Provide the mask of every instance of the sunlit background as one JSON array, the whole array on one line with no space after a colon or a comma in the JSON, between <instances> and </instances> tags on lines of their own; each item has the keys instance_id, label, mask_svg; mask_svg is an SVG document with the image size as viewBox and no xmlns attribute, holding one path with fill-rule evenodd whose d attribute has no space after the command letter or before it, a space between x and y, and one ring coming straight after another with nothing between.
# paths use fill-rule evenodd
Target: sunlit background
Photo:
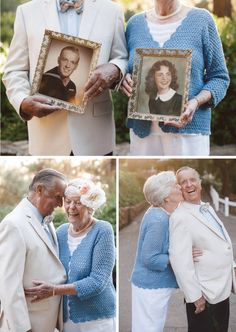
<instances>
[{"instance_id":1,"label":"sunlit background","mask_svg":"<svg viewBox=\"0 0 236 332\"><path fill-rule=\"evenodd\" d=\"M171 170L175 172L179 168L186 165L195 168L199 173L202 180L202 184L206 194L209 195L210 186L212 185L222 197L228 196L231 201L236 201L236 159L121 159L119 162L119 207L126 207L135 205L144 201L143 190L143 184L148 177L161 171ZM230 212L236 214L236 209L232 207Z\"/></svg>"},{"instance_id":2,"label":"sunlit background","mask_svg":"<svg viewBox=\"0 0 236 332\"><path fill-rule=\"evenodd\" d=\"M116 159L92 158L88 159L84 158L66 158L58 157L50 159L31 157L0 157L0 220L16 206L22 198L26 196L28 191L28 187L35 173L44 168L52 168L64 174L68 180L74 179L80 177L92 180L106 192L107 202L100 209L96 211L95 217L111 222L115 231L116 215ZM58 207L55 212L55 224L57 228L62 223L66 221L64 210Z\"/></svg>"}]
</instances>

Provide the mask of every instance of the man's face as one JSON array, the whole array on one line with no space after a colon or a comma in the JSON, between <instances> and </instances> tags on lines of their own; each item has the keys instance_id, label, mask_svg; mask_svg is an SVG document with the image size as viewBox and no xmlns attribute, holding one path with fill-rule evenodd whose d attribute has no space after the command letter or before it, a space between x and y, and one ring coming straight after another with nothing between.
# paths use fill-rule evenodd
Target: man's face
<instances>
[{"instance_id":1,"label":"man's face","mask_svg":"<svg viewBox=\"0 0 236 332\"><path fill-rule=\"evenodd\" d=\"M49 188L44 187L46 186L39 186L37 189L37 199L36 206L40 213L44 216L50 215L58 205L60 208L63 204L63 201L64 193L66 185L64 181L58 178L55 178L51 187Z\"/></svg>"},{"instance_id":2,"label":"man's face","mask_svg":"<svg viewBox=\"0 0 236 332\"><path fill-rule=\"evenodd\" d=\"M201 185L201 181L199 178L198 174L192 169L188 169L181 171L177 176L177 180L179 184L181 187L183 196L185 201L195 204L199 204L201 200L201 192L202 188Z\"/></svg>"},{"instance_id":3,"label":"man's face","mask_svg":"<svg viewBox=\"0 0 236 332\"><path fill-rule=\"evenodd\" d=\"M79 55L74 52L70 50L64 50L61 54L58 59L59 69L59 73L62 78L66 78L70 76L76 68L78 65L79 59Z\"/></svg>"}]
</instances>

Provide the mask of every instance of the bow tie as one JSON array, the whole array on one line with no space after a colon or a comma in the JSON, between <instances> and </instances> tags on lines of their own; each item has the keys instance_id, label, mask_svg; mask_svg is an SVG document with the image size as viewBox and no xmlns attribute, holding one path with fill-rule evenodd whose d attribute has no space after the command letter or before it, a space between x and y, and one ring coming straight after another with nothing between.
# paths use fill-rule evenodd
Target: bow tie
<instances>
[{"instance_id":1,"label":"bow tie","mask_svg":"<svg viewBox=\"0 0 236 332\"><path fill-rule=\"evenodd\" d=\"M209 210L210 205L207 201L207 203L201 204L199 209L201 213L206 212Z\"/></svg>"},{"instance_id":2,"label":"bow tie","mask_svg":"<svg viewBox=\"0 0 236 332\"><path fill-rule=\"evenodd\" d=\"M49 216L45 216L42 221L42 225L45 225L43 226L48 225L53 221L53 219L52 215L47 215Z\"/></svg>"},{"instance_id":3,"label":"bow tie","mask_svg":"<svg viewBox=\"0 0 236 332\"><path fill-rule=\"evenodd\" d=\"M59 3L60 3L61 11L62 13L66 12L69 8L71 8L75 9L76 13L79 14L83 12L83 8L84 0L60 0Z\"/></svg>"}]
</instances>

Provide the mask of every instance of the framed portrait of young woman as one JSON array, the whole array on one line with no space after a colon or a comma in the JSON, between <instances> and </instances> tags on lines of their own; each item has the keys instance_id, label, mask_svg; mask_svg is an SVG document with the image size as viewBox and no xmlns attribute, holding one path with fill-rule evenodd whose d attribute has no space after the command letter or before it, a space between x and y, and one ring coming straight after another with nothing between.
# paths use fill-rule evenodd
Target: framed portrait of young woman
<instances>
[{"instance_id":1,"label":"framed portrait of young woman","mask_svg":"<svg viewBox=\"0 0 236 332\"><path fill-rule=\"evenodd\" d=\"M43 39L31 90L31 95L42 95L48 97L50 105L55 105L63 109L80 113L84 113L87 100L84 97L84 87L91 73L97 65L101 44L91 41L67 35L49 30L45 30L44 38Z\"/></svg>"},{"instance_id":2,"label":"framed portrait of young woman","mask_svg":"<svg viewBox=\"0 0 236 332\"><path fill-rule=\"evenodd\" d=\"M190 78L192 51L188 49L184 50L180 49L165 49L159 48L151 49L139 48L135 50L135 55L133 73L133 85L132 94L129 101L128 108L128 117L133 119L161 121L177 121L183 112L188 99L189 82Z\"/></svg>"}]
</instances>

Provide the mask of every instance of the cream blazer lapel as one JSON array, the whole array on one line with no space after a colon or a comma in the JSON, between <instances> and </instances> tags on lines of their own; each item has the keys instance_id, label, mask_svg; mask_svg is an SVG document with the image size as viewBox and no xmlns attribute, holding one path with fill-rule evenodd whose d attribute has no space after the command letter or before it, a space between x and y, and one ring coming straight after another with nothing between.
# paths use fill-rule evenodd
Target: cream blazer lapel
<instances>
[{"instance_id":1,"label":"cream blazer lapel","mask_svg":"<svg viewBox=\"0 0 236 332\"><path fill-rule=\"evenodd\" d=\"M59 254L59 249L58 242L56 234L56 232L53 222L51 223L49 223L48 226L49 229L53 238L55 244L56 246L56 250L58 256Z\"/></svg>"},{"instance_id":2,"label":"cream blazer lapel","mask_svg":"<svg viewBox=\"0 0 236 332\"><path fill-rule=\"evenodd\" d=\"M41 239L48 247L55 256L58 257L56 249L55 249L50 240L48 236L42 227L39 221L35 218L33 214L29 213L27 215L27 220L30 225L35 231Z\"/></svg>"},{"instance_id":3,"label":"cream blazer lapel","mask_svg":"<svg viewBox=\"0 0 236 332\"><path fill-rule=\"evenodd\" d=\"M42 1L42 10L43 16L45 20L46 24L46 28L57 32L61 32L60 27L59 19L57 11L57 5L56 0L39 0Z\"/></svg>"},{"instance_id":4,"label":"cream blazer lapel","mask_svg":"<svg viewBox=\"0 0 236 332\"><path fill-rule=\"evenodd\" d=\"M223 223L216 213L214 209L210 206L209 209L211 213L215 218L217 221L221 226L225 236L227 240L227 243L228 241L231 245L231 240L227 231Z\"/></svg>"},{"instance_id":5,"label":"cream blazer lapel","mask_svg":"<svg viewBox=\"0 0 236 332\"><path fill-rule=\"evenodd\" d=\"M96 0L87 0L85 1L84 10L80 26L79 33L79 37L85 39L90 39L90 36L92 31L94 27L95 21L97 16L102 9L103 5L104 5L102 1Z\"/></svg>"},{"instance_id":6,"label":"cream blazer lapel","mask_svg":"<svg viewBox=\"0 0 236 332\"><path fill-rule=\"evenodd\" d=\"M212 227L212 225L208 223L206 219L203 216L199 210L199 212L192 208L192 204L189 204L186 202L183 203L184 208L186 208L189 212L192 215L196 218L203 224L207 227L218 236L223 240L226 241L224 237L216 228ZM230 240L226 230L223 227L223 230L226 236L227 240ZM221 226L223 225L219 218L217 216L217 221ZM211 214L213 209L211 207ZM215 212L214 214L214 218L216 216Z\"/></svg>"}]
</instances>

